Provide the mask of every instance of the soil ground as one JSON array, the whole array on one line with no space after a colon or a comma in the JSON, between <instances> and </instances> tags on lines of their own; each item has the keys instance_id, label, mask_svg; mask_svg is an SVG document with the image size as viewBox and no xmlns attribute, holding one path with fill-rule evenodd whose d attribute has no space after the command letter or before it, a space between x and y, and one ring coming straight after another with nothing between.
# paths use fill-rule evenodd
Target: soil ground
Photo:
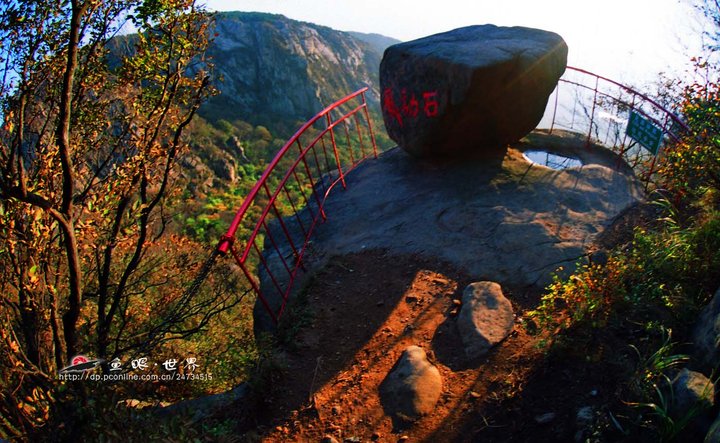
<instances>
[{"instance_id":1,"label":"soil ground","mask_svg":"<svg viewBox=\"0 0 720 443\"><path fill-rule=\"evenodd\" d=\"M311 280L305 291L307 311L303 315L306 324L297 331L295 345L283 351L284 374L268 393L258 414L259 421L267 424L257 430L265 442L320 442L327 436L350 442L445 442L572 441L591 432L577 423L578 409L589 406L595 414L607 417L619 399L618 380L628 366L628 349L613 349L613 337L590 337L580 349L565 349L560 353L547 353L547 348L539 346L541 338L528 334L522 323L524 313L537 307L542 290L536 287L502 287L516 313L516 326L508 338L481 360L467 361L455 323L463 288L474 280L462 270L424 257L390 255L382 251L368 251L335 258ZM395 422L384 412L377 389L404 349L411 344L424 348L443 376L443 393L434 411L413 423ZM554 414L547 423L540 417L544 414Z\"/></svg>"}]
</instances>

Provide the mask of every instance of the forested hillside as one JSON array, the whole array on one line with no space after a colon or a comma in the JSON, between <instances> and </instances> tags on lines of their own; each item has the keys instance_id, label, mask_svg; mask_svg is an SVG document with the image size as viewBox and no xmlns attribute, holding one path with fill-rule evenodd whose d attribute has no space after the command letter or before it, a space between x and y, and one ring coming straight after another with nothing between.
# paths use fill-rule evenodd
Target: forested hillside
<instances>
[{"instance_id":1,"label":"forested hillside","mask_svg":"<svg viewBox=\"0 0 720 443\"><path fill-rule=\"evenodd\" d=\"M295 21L280 15L249 12L218 13L214 18L214 38L207 51L215 67L214 85L219 92L200 107L198 115L187 129L192 149L184 162L185 170L195 184L185 192L189 206L182 212L188 216L183 223L185 232L201 241L216 242L231 219L233 208L237 208L267 164L290 136L307 120L328 105L363 87L369 87L367 95L379 149L383 150L393 145L385 133L379 110L379 90L378 69L384 47L397 41L384 36L342 32L314 24Z\"/></svg>"}]
</instances>

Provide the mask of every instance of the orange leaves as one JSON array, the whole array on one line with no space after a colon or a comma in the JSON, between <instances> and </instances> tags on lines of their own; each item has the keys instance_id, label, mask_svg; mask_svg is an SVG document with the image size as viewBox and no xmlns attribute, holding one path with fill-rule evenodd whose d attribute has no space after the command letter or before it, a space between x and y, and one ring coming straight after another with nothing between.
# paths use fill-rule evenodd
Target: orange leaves
<instances>
[{"instance_id":1,"label":"orange leaves","mask_svg":"<svg viewBox=\"0 0 720 443\"><path fill-rule=\"evenodd\" d=\"M49 417L50 407L49 402L52 398L51 396L36 386L24 399L17 402L17 409L30 420L38 424L44 423Z\"/></svg>"},{"instance_id":2,"label":"orange leaves","mask_svg":"<svg viewBox=\"0 0 720 443\"><path fill-rule=\"evenodd\" d=\"M627 261L618 257L610 257L605 265L593 264L586 264L578 267L577 271L566 280L562 280L558 276L554 276L553 282L546 290L537 309L528 313L529 317L538 321L541 328L550 331L558 328L565 329L578 322L587 322L594 327L603 326L607 321L616 302L624 300L626 293L626 284L625 279L629 269Z\"/></svg>"}]
</instances>

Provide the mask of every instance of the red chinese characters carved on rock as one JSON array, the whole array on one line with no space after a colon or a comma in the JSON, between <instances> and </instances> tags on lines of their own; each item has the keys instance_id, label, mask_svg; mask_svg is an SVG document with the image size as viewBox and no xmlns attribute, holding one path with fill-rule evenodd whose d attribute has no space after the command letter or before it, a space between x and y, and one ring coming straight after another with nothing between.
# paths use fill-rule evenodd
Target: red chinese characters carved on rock
<instances>
[{"instance_id":1,"label":"red chinese characters carved on rock","mask_svg":"<svg viewBox=\"0 0 720 443\"><path fill-rule=\"evenodd\" d=\"M437 91L427 91L421 93L422 106L415 93L408 94L407 89L402 89L400 96L400 106L396 105L395 96L391 88L386 88L383 92L383 107L388 114L395 119L401 128L403 125L403 118L417 118L421 111L427 118L434 118L438 116L439 110L439 105L437 99Z\"/></svg>"}]
</instances>

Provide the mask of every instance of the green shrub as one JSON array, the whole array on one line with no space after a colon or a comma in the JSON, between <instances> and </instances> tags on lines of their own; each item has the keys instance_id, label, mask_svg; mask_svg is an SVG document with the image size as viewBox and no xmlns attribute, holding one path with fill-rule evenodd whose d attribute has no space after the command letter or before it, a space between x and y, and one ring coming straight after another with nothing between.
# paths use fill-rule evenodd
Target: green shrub
<instances>
[{"instance_id":1,"label":"green shrub","mask_svg":"<svg viewBox=\"0 0 720 443\"><path fill-rule=\"evenodd\" d=\"M578 271L564 281L557 275L553 275L553 283L549 285L537 309L529 312L528 317L536 322L541 329L554 332L567 329L573 324L584 323L594 327L600 327L605 325L611 312L612 305L616 302L625 298L627 293L623 280L627 270L627 261L620 256L614 256L609 259L606 265L594 264L578 265Z\"/></svg>"}]
</instances>

